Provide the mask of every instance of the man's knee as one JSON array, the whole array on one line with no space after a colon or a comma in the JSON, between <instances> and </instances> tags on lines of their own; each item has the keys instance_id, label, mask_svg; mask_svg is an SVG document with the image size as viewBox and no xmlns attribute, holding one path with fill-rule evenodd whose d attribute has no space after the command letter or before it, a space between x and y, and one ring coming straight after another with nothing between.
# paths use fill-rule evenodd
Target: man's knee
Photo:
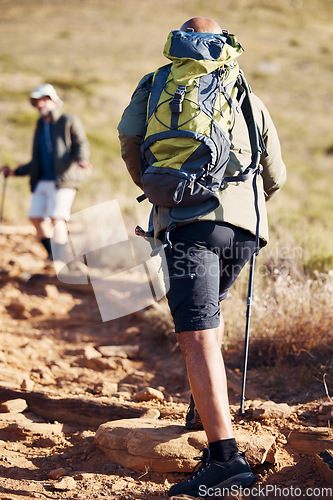
<instances>
[{"instance_id":1,"label":"man's knee","mask_svg":"<svg viewBox=\"0 0 333 500\"><path fill-rule=\"evenodd\" d=\"M42 218L30 217L30 220L32 224L33 224L36 229L38 233L43 233L43 232L45 228L45 220Z\"/></svg>"},{"instance_id":2,"label":"man's knee","mask_svg":"<svg viewBox=\"0 0 333 500\"><path fill-rule=\"evenodd\" d=\"M177 337L178 345L184 357L185 357L188 350L188 346L191 341L192 334L195 332L186 331L188 332L181 332L177 333Z\"/></svg>"},{"instance_id":3,"label":"man's knee","mask_svg":"<svg viewBox=\"0 0 333 500\"><path fill-rule=\"evenodd\" d=\"M30 221L34 224L40 224L42 223L44 219L35 217L30 217Z\"/></svg>"},{"instance_id":4,"label":"man's knee","mask_svg":"<svg viewBox=\"0 0 333 500\"><path fill-rule=\"evenodd\" d=\"M189 331L179 332L177 335L177 339L179 347L184 357L193 352L204 349L207 343L216 342L217 338L218 328L214 329L193 331Z\"/></svg>"}]
</instances>

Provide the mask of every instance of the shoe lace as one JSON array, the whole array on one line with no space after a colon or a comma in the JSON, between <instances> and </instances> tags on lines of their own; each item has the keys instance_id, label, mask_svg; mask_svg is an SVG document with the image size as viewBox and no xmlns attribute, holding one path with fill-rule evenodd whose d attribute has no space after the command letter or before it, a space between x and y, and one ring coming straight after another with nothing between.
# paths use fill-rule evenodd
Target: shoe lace
<instances>
[{"instance_id":1,"label":"shoe lace","mask_svg":"<svg viewBox=\"0 0 333 500\"><path fill-rule=\"evenodd\" d=\"M200 456L194 457L194 460L198 460L198 462L195 466L192 471L191 477L188 480L189 483L191 481L202 473L206 467L210 458L210 452L208 448L205 448L199 451L203 454Z\"/></svg>"}]
</instances>

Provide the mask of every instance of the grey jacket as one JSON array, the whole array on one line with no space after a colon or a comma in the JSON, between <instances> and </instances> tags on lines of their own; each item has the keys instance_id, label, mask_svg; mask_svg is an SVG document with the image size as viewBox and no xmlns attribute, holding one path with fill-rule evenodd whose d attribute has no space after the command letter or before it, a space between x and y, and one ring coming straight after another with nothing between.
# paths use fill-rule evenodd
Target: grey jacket
<instances>
[{"instance_id":1,"label":"grey jacket","mask_svg":"<svg viewBox=\"0 0 333 500\"><path fill-rule=\"evenodd\" d=\"M85 172L77 163L80 159L89 160L89 146L83 126L79 118L75 116L62 114L60 108L56 108L52 113L53 129L53 142L54 148L53 155L56 180L56 184L58 188L67 187L78 189L81 185L85 177ZM42 117L37 122L37 124L34 135L32 153L32 158L30 162L19 166L15 171L15 176L22 176L29 175L31 190L33 192L40 178L41 166L39 156L38 142L42 124Z\"/></svg>"},{"instance_id":2,"label":"grey jacket","mask_svg":"<svg viewBox=\"0 0 333 500\"><path fill-rule=\"evenodd\" d=\"M276 129L267 109L259 98L251 93L251 98L256 121L260 129L269 156L262 155L261 162L263 169L261 176L257 176L258 200L260 219L259 233L262 245L266 244L269 238L268 231L267 213L265 202L282 187L286 179L286 168L282 159L280 144ZM125 110L118 126L122 157L134 182L141 188L140 173L140 145L145 132L146 108L149 95L149 85L150 75L146 75L140 82L133 95L129 105ZM255 235L257 219L252 179L245 182L227 184L225 188L219 192L221 204L216 211L201 219L223 221L250 231ZM251 150L246 123L242 113L236 113L235 124L232 131L231 138L232 144L230 158L225 175L229 176L238 175L251 163ZM169 220L168 213L169 209L164 207L154 207L154 226L156 238L167 227Z\"/></svg>"}]
</instances>

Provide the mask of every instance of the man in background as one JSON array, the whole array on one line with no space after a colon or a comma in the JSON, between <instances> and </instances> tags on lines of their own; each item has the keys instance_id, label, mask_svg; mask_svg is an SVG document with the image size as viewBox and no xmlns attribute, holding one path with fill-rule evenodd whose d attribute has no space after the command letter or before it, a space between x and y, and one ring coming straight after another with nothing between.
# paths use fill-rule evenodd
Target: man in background
<instances>
[{"instance_id":1,"label":"man in background","mask_svg":"<svg viewBox=\"0 0 333 500\"><path fill-rule=\"evenodd\" d=\"M32 157L31 161L13 170L6 165L2 167L3 176L22 176L29 175L32 195L29 217L36 229L37 236L46 250L48 260L62 261L68 239L66 222L70 216L72 204L77 190L80 186L86 174L90 172L91 168L89 161L89 146L83 126L78 117L62 113L62 102L53 86L49 84L43 84L35 89L30 95L30 102L37 110L40 116L38 120L33 140Z\"/></svg>"}]
</instances>

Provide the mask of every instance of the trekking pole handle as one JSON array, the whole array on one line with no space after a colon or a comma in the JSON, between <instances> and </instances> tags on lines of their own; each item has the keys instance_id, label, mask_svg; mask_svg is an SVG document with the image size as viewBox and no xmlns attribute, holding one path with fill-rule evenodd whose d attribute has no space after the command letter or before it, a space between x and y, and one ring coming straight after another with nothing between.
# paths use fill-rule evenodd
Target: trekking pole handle
<instances>
[{"instance_id":1,"label":"trekking pole handle","mask_svg":"<svg viewBox=\"0 0 333 500\"><path fill-rule=\"evenodd\" d=\"M147 234L146 231L143 230L140 226L136 226L135 231L135 235L138 236L142 237L146 239L147 238Z\"/></svg>"},{"instance_id":2,"label":"trekking pole handle","mask_svg":"<svg viewBox=\"0 0 333 500\"><path fill-rule=\"evenodd\" d=\"M2 172L5 179L6 179L10 176L14 176L15 174L14 172L9 166L5 165L0 168L0 172Z\"/></svg>"}]
</instances>

